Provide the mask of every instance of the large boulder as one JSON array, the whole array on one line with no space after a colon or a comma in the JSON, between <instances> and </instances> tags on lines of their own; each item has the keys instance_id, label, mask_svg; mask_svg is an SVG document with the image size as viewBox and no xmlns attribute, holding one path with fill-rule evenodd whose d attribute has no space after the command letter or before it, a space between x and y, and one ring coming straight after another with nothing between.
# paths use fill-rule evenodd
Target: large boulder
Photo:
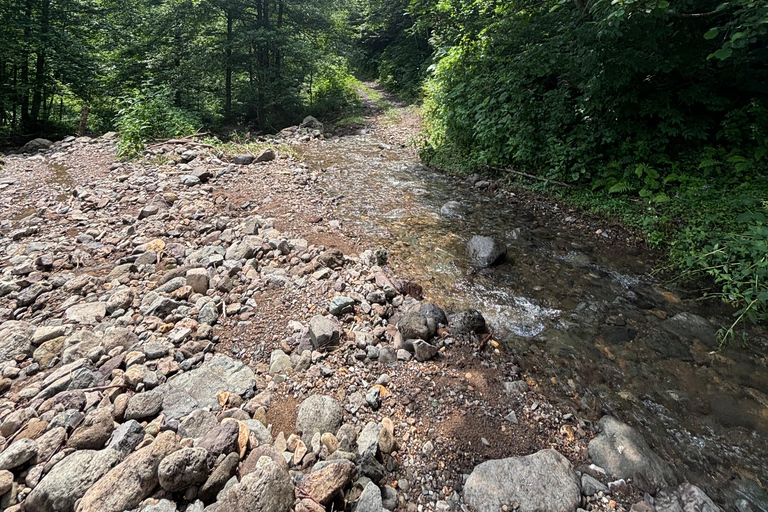
<instances>
[{"instance_id":1,"label":"large boulder","mask_svg":"<svg viewBox=\"0 0 768 512\"><path fill-rule=\"evenodd\" d=\"M294 486L288 472L282 468L268 457L263 457L258 460L255 470L243 477L239 483L227 490L219 505L218 511L259 512L288 512L292 508L294 501Z\"/></svg>"},{"instance_id":2,"label":"large boulder","mask_svg":"<svg viewBox=\"0 0 768 512\"><path fill-rule=\"evenodd\" d=\"M449 321L454 332L462 334L472 333L488 333L488 327L483 316L479 311L472 309L467 309L451 315Z\"/></svg>"},{"instance_id":3,"label":"large boulder","mask_svg":"<svg viewBox=\"0 0 768 512\"><path fill-rule=\"evenodd\" d=\"M601 431L588 445L589 455L595 463L606 470L610 477L616 479L625 478L632 478L642 490L653 493L657 489L675 485L678 481L671 467L665 462L653 451L639 432L611 416L604 416L598 423L598 427Z\"/></svg>"},{"instance_id":4,"label":"large boulder","mask_svg":"<svg viewBox=\"0 0 768 512\"><path fill-rule=\"evenodd\" d=\"M51 470L30 493L25 502L26 512L73 512L76 501L81 498L97 481L122 460L124 455L119 450L105 449L100 451L82 450L74 452L55 465Z\"/></svg>"},{"instance_id":5,"label":"large boulder","mask_svg":"<svg viewBox=\"0 0 768 512\"><path fill-rule=\"evenodd\" d=\"M503 243L491 237L483 236L473 236L469 241L467 245L467 250L474 264L483 268L488 267L501 260L506 253L506 248Z\"/></svg>"},{"instance_id":6,"label":"large boulder","mask_svg":"<svg viewBox=\"0 0 768 512\"><path fill-rule=\"evenodd\" d=\"M305 444L309 445L314 434L317 433L323 434L327 432L335 433L341 425L343 417L343 409L340 403L331 397L323 395L313 395L304 400L299 407L296 428L297 432L300 433Z\"/></svg>"},{"instance_id":7,"label":"large boulder","mask_svg":"<svg viewBox=\"0 0 768 512\"><path fill-rule=\"evenodd\" d=\"M316 315L311 318L308 331L310 338L315 349L320 350L332 345L336 345L339 340L339 326L337 322L324 316Z\"/></svg>"},{"instance_id":8,"label":"large boulder","mask_svg":"<svg viewBox=\"0 0 768 512\"><path fill-rule=\"evenodd\" d=\"M433 333L430 330L427 317L419 312L409 312L402 317L397 323L397 327L404 340L419 339L426 341L428 341Z\"/></svg>"},{"instance_id":9,"label":"large boulder","mask_svg":"<svg viewBox=\"0 0 768 512\"><path fill-rule=\"evenodd\" d=\"M49 149L53 144L53 142L47 139L41 138L36 138L26 143L20 150L21 153L35 153L39 151Z\"/></svg>"},{"instance_id":10,"label":"large boulder","mask_svg":"<svg viewBox=\"0 0 768 512\"><path fill-rule=\"evenodd\" d=\"M160 433L152 444L141 449L131 455L105 475L85 493L76 512L119 512L136 508L140 503L154 492L158 485L158 467L164 458L178 449L178 443L175 432L166 431Z\"/></svg>"},{"instance_id":11,"label":"large boulder","mask_svg":"<svg viewBox=\"0 0 768 512\"><path fill-rule=\"evenodd\" d=\"M144 429L137 421L128 421L119 426L113 433L108 447L102 451L82 450L74 452L55 465L33 490L27 498L25 503L27 512L73 512L76 501L105 474L124 459L144 439ZM39 450L38 456L43 455Z\"/></svg>"},{"instance_id":12,"label":"large boulder","mask_svg":"<svg viewBox=\"0 0 768 512\"><path fill-rule=\"evenodd\" d=\"M160 486L165 490L171 492L177 492L183 490L192 485L204 483L207 478L207 462L208 452L202 448L184 448L170 454L161 461L158 470L158 475Z\"/></svg>"},{"instance_id":13,"label":"large boulder","mask_svg":"<svg viewBox=\"0 0 768 512\"><path fill-rule=\"evenodd\" d=\"M581 502L580 482L569 461L555 450L548 449L526 456L487 461L477 466L468 478L464 487L464 501L479 511L498 511L503 506L518 502L520 512L556 512L575 511Z\"/></svg>"},{"instance_id":14,"label":"large boulder","mask_svg":"<svg viewBox=\"0 0 768 512\"><path fill-rule=\"evenodd\" d=\"M32 346L31 342L35 327L28 323L17 321L8 321L0 324L0 362L7 362L22 354L29 355L32 351Z\"/></svg>"},{"instance_id":15,"label":"large boulder","mask_svg":"<svg viewBox=\"0 0 768 512\"><path fill-rule=\"evenodd\" d=\"M243 363L218 353L209 361L203 364L199 368L178 375L155 389L163 395L163 411L169 419L178 419L189 414L196 409L209 408L213 410L220 409L218 392L228 392L242 396L252 391L255 384L255 375L251 369Z\"/></svg>"},{"instance_id":16,"label":"large boulder","mask_svg":"<svg viewBox=\"0 0 768 512\"><path fill-rule=\"evenodd\" d=\"M305 498L310 498L314 501L323 505L328 505L338 493L342 491L350 482L356 473L356 467L352 462L345 460L338 460L326 466L321 469L303 477L297 486L297 494Z\"/></svg>"}]
</instances>

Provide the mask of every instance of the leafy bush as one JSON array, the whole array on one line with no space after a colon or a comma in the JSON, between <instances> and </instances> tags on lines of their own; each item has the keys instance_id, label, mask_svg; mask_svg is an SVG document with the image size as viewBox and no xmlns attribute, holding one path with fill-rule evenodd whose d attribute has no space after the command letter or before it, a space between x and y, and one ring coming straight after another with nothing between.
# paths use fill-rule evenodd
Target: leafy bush
<instances>
[{"instance_id":1,"label":"leafy bush","mask_svg":"<svg viewBox=\"0 0 768 512\"><path fill-rule=\"evenodd\" d=\"M768 197L765 183L768 155L768 52L768 8L751 0L683 0L674 4L661 0L514 0L503 2L492 0L412 0L411 9L423 25L433 27L437 59L433 75L426 83L425 109L427 137L421 156L433 165L468 172L496 167L522 169L546 178L570 182L593 191L597 201L615 197L646 232L650 241L671 250L672 260L687 275L704 273L712 277L724 299L741 305L740 320L768 315L765 301L763 224L742 222L760 199Z\"/></svg>"},{"instance_id":2,"label":"leafy bush","mask_svg":"<svg viewBox=\"0 0 768 512\"><path fill-rule=\"evenodd\" d=\"M200 122L194 114L179 108L174 105L170 89L165 87L146 88L122 100L122 107L118 112L115 123L120 135L118 146L118 156L125 157L132 157L143 151L145 142L149 140L178 137L190 134L199 128Z\"/></svg>"},{"instance_id":3,"label":"leafy bush","mask_svg":"<svg viewBox=\"0 0 768 512\"><path fill-rule=\"evenodd\" d=\"M338 115L359 109L361 101L356 88L357 80L350 74L345 61L341 59L324 63L318 76L313 80L312 91L310 97L310 108L313 114L319 117L327 117L333 115Z\"/></svg>"}]
</instances>

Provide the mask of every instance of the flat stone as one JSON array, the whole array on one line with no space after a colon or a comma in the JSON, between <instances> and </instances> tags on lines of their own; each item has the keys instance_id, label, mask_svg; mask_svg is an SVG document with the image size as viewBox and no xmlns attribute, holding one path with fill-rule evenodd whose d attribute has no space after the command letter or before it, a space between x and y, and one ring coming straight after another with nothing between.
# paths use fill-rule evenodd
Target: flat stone
<instances>
[{"instance_id":1,"label":"flat stone","mask_svg":"<svg viewBox=\"0 0 768 512\"><path fill-rule=\"evenodd\" d=\"M569 461L555 450L548 449L526 456L487 461L475 467L464 485L464 502L478 510L491 511L501 510L502 506L518 502L520 512L552 512L575 511L581 501L580 482Z\"/></svg>"},{"instance_id":2,"label":"flat stone","mask_svg":"<svg viewBox=\"0 0 768 512\"><path fill-rule=\"evenodd\" d=\"M66 310L65 314L66 318L79 324L90 325L94 325L101 321L106 315L106 304L103 302L93 302L91 303L79 304L72 306Z\"/></svg>"}]
</instances>

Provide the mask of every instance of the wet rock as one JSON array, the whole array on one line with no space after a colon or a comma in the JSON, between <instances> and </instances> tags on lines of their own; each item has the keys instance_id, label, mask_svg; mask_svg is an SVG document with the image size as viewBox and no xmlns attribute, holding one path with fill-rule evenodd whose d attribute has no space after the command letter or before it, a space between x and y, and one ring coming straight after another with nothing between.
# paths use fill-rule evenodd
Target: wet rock
<instances>
[{"instance_id":1,"label":"wet rock","mask_svg":"<svg viewBox=\"0 0 768 512\"><path fill-rule=\"evenodd\" d=\"M228 490L220 503L219 510L235 510L243 512L288 512L294 504L294 487L290 477L286 471L268 457L261 457L257 463L254 471L244 476L239 483Z\"/></svg>"},{"instance_id":2,"label":"wet rock","mask_svg":"<svg viewBox=\"0 0 768 512\"><path fill-rule=\"evenodd\" d=\"M722 512L722 509L718 506L698 487L688 483L684 483L676 489L662 491L655 497L655 506L656 512Z\"/></svg>"},{"instance_id":3,"label":"wet rock","mask_svg":"<svg viewBox=\"0 0 768 512\"><path fill-rule=\"evenodd\" d=\"M328 505L334 498L339 493L350 483L355 475L356 471L355 465L351 461L340 460L306 476L297 484L296 491L297 495L314 500L314 501L323 505Z\"/></svg>"},{"instance_id":4,"label":"wet rock","mask_svg":"<svg viewBox=\"0 0 768 512\"><path fill-rule=\"evenodd\" d=\"M481 236L473 236L469 241L467 245L467 250L474 263L482 268L489 267L501 260L506 253L506 248L502 242L491 237Z\"/></svg>"},{"instance_id":5,"label":"wet rock","mask_svg":"<svg viewBox=\"0 0 768 512\"><path fill-rule=\"evenodd\" d=\"M598 423L598 427L602 431L588 444L589 454L595 464L605 469L610 477L615 479L626 478L632 478L640 488L648 492L654 492L658 488L668 487L677 483L677 479L670 466L659 457L650 447L641 434L631 427L610 416L604 416Z\"/></svg>"},{"instance_id":6,"label":"wet rock","mask_svg":"<svg viewBox=\"0 0 768 512\"><path fill-rule=\"evenodd\" d=\"M302 435L302 439L306 444L310 443L313 436L316 432L323 433L337 431L341 425L343 416L343 409L340 403L331 397L323 395L313 395L303 401L299 407L296 428L297 432Z\"/></svg>"},{"instance_id":7,"label":"wet rock","mask_svg":"<svg viewBox=\"0 0 768 512\"><path fill-rule=\"evenodd\" d=\"M575 511L580 504L581 496L579 479L567 459L554 450L548 449L526 456L487 461L477 466L466 481L463 492L465 502L478 510L500 510L502 506L518 502L520 512L551 511Z\"/></svg>"},{"instance_id":8,"label":"wet rock","mask_svg":"<svg viewBox=\"0 0 768 512\"><path fill-rule=\"evenodd\" d=\"M474 332L479 334L488 332L488 328L485 320L483 316L479 311L472 309L467 309L449 316L449 321L454 332L465 334Z\"/></svg>"},{"instance_id":9,"label":"wet rock","mask_svg":"<svg viewBox=\"0 0 768 512\"><path fill-rule=\"evenodd\" d=\"M207 480L207 460L208 454L206 450L202 448L183 448L165 457L161 462L158 468L158 477L160 486L165 490L171 492L177 492L183 490L192 485L203 483Z\"/></svg>"},{"instance_id":10,"label":"wet rock","mask_svg":"<svg viewBox=\"0 0 768 512\"><path fill-rule=\"evenodd\" d=\"M175 433L167 431L160 433L154 442L131 455L105 475L85 493L78 507L77 512L120 512L134 508L152 493L158 484L158 467L163 458L178 449L178 444Z\"/></svg>"},{"instance_id":11,"label":"wet rock","mask_svg":"<svg viewBox=\"0 0 768 512\"><path fill-rule=\"evenodd\" d=\"M440 212L441 215L447 218L463 218L465 215L464 209L460 202L456 201L450 201L442 205Z\"/></svg>"},{"instance_id":12,"label":"wet rock","mask_svg":"<svg viewBox=\"0 0 768 512\"><path fill-rule=\"evenodd\" d=\"M313 345L316 350L320 350L332 345L338 344L339 338L339 327L336 322L328 318L317 315L312 317L309 323L309 328L308 332Z\"/></svg>"},{"instance_id":13,"label":"wet rock","mask_svg":"<svg viewBox=\"0 0 768 512\"><path fill-rule=\"evenodd\" d=\"M684 312L676 315L662 323L662 326L668 331L677 335L686 340L692 340L697 339L710 348L714 348L718 346L717 335L716 328L706 319L700 316L688 312Z\"/></svg>"}]
</instances>

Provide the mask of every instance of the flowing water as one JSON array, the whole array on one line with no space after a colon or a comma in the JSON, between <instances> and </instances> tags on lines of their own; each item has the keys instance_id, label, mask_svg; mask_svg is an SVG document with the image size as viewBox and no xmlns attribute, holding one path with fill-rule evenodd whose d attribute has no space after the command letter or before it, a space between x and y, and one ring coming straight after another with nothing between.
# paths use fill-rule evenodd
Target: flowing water
<instances>
[{"instance_id":1,"label":"flowing water","mask_svg":"<svg viewBox=\"0 0 768 512\"><path fill-rule=\"evenodd\" d=\"M649 262L643 253L616 249L598 236L588 236L565 221L533 203L493 194L421 166L411 152L388 146L375 130L311 145L303 156L320 176L321 185L337 206L336 214L345 231L360 237L364 246L386 245L399 273L422 284L428 297L450 309L474 308L482 312L493 327L496 338L522 361L522 366L555 398L572 404L580 416L593 421L608 412L638 427L662 456L674 464L679 474L703 488L727 509L768 511L768 380L766 341L755 336L747 350L737 346L720 351L697 340L695 328L684 322L686 311L726 322L729 316L721 306L680 299L653 279ZM474 269L466 253L466 242L472 235L489 235L503 240L509 248L507 261L490 269Z\"/></svg>"}]
</instances>

